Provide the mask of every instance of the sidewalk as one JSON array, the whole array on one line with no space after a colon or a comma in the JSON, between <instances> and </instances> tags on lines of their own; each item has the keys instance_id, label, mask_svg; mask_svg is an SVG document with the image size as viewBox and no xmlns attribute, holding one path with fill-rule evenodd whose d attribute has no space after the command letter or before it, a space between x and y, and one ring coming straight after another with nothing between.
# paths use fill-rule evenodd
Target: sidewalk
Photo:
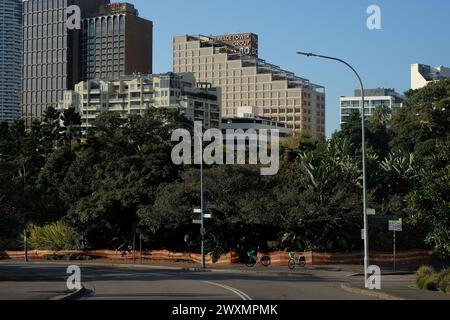
<instances>
[{"instance_id":1,"label":"sidewalk","mask_svg":"<svg viewBox=\"0 0 450 320\"><path fill-rule=\"evenodd\" d=\"M356 293L368 295L378 294L382 299L389 300L450 300L450 294L425 290L421 290L415 287L415 274L399 274L395 275L386 275L382 276L382 290L366 290L364 287L364 276L352 276L350 281L346 286L347 291L352 291Z\"/></svg>"}]
</instances>

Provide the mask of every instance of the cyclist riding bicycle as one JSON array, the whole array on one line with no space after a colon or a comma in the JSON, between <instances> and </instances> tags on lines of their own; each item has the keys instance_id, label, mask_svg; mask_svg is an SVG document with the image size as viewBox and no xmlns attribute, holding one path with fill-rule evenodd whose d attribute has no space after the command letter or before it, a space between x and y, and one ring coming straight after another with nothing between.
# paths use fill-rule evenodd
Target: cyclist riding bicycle
<instances>
[{"instance_id":1,"label":"cyclist riding bicycle","mask_svg":"<svg viewBox=\"0 0 450 320\"><path fill-rule=\"evenodd\" d=\"M247 254L249 258L246 264L248 268L249 267L253 267L257 264L260 263L262 266L267 267L271 264L271 260L269 256L263 256L260 258L259 259L258 255L259 247L255 253L255 250L250 250L252 251L247 252Z\"/></svg>"},{"instance_id":2,"label":"cyclist riding bicycle","mask_svg":"<svg viewBox=\"0 0 450 320\"><path fill-rule=\"evenodd\" d=\"M305 267L306 265L306 257L304 256L299 256L301 257L297 258L297 253L295 252L289 252L289 256L290 260L289 261L288 266L291 270L295 269L296 265L298 265L301 267Z\"/></svg>"}]
</instances>

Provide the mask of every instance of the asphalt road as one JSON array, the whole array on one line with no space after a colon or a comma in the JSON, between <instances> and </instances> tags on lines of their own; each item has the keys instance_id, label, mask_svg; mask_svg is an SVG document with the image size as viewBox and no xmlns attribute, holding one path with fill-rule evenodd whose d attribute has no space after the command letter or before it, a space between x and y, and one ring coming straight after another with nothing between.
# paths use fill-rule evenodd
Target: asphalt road
<instances>
[{"instance_id":1,"label":"asphalt road","mask_svg":"<svg viewBox=\"0 0 450 320\"><path fill-rule=\"evenodd\" d=\"M293 275L264 274L217 272L193 272L176 270L127 268L122 269L96 266L87 266L81 268L82 284L89 290L79 299L88 300L332 300L368 300L377 298L345 292L340 285L351 281L341 272L311 270L298 271ZM11 264L0 264L0 300L45 300L66 293L67 265L55 264L38 264L26 265L18 263Z\"/></svg>"}]
</instances>

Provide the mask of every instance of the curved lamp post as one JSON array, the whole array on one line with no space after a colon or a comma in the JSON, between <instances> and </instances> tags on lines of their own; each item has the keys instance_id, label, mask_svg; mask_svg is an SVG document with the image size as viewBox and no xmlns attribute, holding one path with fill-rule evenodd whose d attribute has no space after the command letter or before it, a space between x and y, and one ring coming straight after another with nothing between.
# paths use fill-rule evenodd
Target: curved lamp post
<instances>
[{"instance_id":1,"label":"curved lamp post","mask_svg":"<svg viewBox=\"0 0 450 320\"><path fill-rule=\"evenodd\" d=\"M297 52L297 54L302 55L309 57L316 57L331 60L337 61L344 64L348 67L354 72L358 79L361 87L361 93L362 99L361 106L362 128L362 154L363 176L363 199L364 233L364 269L365 287L368 288L368 278L369 256L368 224L367 207L367 183L366 160L366 150L365 127L365 103L364 86L360 76L356 70L350 64L343 60L338 58L320 55L318 54L303 52Z\"/></svg>"},{"instance_id":2,"label":"curved lamp post","mask_svg":"<svg viewBox=\"0 0 450 320\"><path fill-rule=\"evenodd\" d=\"M201 204L201 256L201 260L202 268L206 270L205 248L204 244L205 240L205 229L204 198L204 188L203 173L204 169L203 148L203 130L200 132L202 136L198 138L200 146L200 153L201 153L200 157L201 161L200 166L200 172ZM194 133L194 138L195 136L195 131Z\"/></svg>"}]
</instances>

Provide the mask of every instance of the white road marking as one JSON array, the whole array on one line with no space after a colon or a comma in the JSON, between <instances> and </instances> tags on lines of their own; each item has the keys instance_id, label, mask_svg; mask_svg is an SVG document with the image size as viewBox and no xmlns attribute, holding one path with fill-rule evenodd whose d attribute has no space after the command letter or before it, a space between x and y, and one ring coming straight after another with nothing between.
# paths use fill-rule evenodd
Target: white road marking
<instances>
[{"instance_id":1,"label":"white road marking","mask_svg":"<svg viewBox=\"0 0 450 320\"><path fill-rule=\"evenodd\" d=\"M210 285L217 286L230 291L239 296L242 300L246 301L247 300L253 300L250 296L243 292L235 288L221 284L213 282L206 281L202 281L202 282Z\"/></svg>"}]
</instances>

